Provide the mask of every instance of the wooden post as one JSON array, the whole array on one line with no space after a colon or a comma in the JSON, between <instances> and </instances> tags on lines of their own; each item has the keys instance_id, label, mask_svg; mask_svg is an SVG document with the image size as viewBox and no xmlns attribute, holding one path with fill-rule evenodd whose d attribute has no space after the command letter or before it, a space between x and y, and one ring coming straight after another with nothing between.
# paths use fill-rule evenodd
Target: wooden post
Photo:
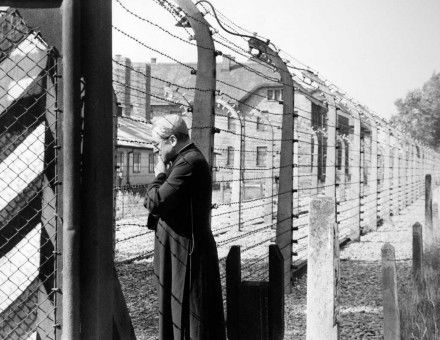
<instances>
[{"instance_id":1,"label":"wooden post","mask_svg":"<svg viewBox=\"0 0 440 340\"><path fill-rule=\"evenodd\" d=\"M417 221L413 226L413 239L412 252L413 250L412 259L412 271L414 279L417 280L422 277L422 273L423 251L423 234L422 225Z\"/></svg>"},{"instance_id":2,"label":"wooden post","mask_svg":"<svg viewBox=\"0 0 440 340\"><path fill-rule=\"evenodd\" d=\"M269 246L269 283L268 310L269 314L268 318L269 324L269 340L282 340L284 337L284 270L283 257L278 245L274 244Z\"/></svg>"},{"instance_id":3,"label":"wooden post","mask_svg":"<svg viewBox=\"0 0 440 340\"><path fill-rule=\"evenodd\" d=\"M241 280L241 265L240 246L232 246L226 260L226 284L227 306L227 335L229 340L239 340L239 295Z\"/></svg>"},{"instance_id":4,"label":"wooden post","mask_svg":"<svg viewBox=\"0 0 440 340\"><path fill-rule=\"evenodd\" d=\"M310 216L308 246L307 279L307 331L306 336L308 340L333 339L338 339L338 325L336 312L337 308L339 262L338 255L337 229L335 221L335 207L334 198L320 195L311 201L310 206Z\"/></svg>"},{"instance_id":5,"label":"wooden post","mask_svg":"<svg viewBox=\"0 0 440 340\"><path fill-rule=\"evenodd\" d=\"M382 248L382 285L383 303L384 325L384 340L400 340L400 316L398 302L397 279L395 260L395 253L394 248L390 243L386 243Z\"/></svg>"},{"instance_id":6,"label":"wooden post","mask_svg":"<svg viewBox=\"0 0 440 340\"><path fill-rule=\"evenodd\" d=\"M424 239L424 249L429 250L432 244L433 232L433 222L432 199L432 178L430 173L425 176L425 225L424 223L425 229L423 233Z\"/></svg>"}]
</instances>

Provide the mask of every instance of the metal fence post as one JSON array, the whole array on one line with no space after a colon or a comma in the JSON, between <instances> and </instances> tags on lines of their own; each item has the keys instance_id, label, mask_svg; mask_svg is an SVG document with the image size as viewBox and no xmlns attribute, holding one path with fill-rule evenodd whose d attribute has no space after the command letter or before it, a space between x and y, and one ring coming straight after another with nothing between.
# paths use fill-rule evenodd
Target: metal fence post
<instances>
[{"instance_id":1,"label":"metal fence post","mask_svg":"<svg viewBox=\"0 0 440 340\"><path fill-rule=\"evenodd\" d=\"M80 136L81 120L80 79L81 72L80 47L80 4L78 0L65 0L62 7L63 13L62 29L63 41L62 47L63 61L63 96L64 106L63 129L63 178L64 182L63 195L63 286L62 339L80 339L80 308L79 265L79 240L80 218L80 154L81 140Z\"/></svg>"},{"instance_id":2,"label":"metal fence post","mask_svg":"<svg viewBox=\"0 0 440 340\"><path fill-rule=\"evenodd\" d=\"M113 109L112 66L112 11L111 2L106 0L82 1L81 11L82 71L85 80L84 85L85 98L84 105L84 131L82 173L82 207L80 256L81 260L80 272L81 278L81 306L80 310L81 324L81 339L88 340L97 340L112 339L113 333L113 291L115 286L113 268Z\"/></svg>"}]
</instances>

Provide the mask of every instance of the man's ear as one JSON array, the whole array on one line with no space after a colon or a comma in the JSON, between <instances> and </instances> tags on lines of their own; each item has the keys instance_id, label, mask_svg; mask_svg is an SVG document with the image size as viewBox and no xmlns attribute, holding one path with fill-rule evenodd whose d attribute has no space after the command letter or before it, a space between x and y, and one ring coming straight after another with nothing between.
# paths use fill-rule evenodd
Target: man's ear
<instances>
[{"instance_id":1,"label":"man's ear","mask_svg":"<svg viewBox=\"0 0 440 340\"><path fill-rule=\"evenodd\" d=\"M175 135L171 135L169 138L169 140L173 147L177 145L177 137Z\"/></svg>"}]
</instances>

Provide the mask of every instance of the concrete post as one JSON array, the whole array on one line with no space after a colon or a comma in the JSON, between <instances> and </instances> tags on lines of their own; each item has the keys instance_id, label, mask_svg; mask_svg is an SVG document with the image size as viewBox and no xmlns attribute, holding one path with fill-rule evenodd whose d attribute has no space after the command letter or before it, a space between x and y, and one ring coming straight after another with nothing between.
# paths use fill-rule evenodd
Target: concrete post
<instances>
[{"instance_id":1,"label":"concrete post","mask_svg":"<svg viewBox=\"0 0 440 340\"><path fill-rule=\"evenodd\" d=\"M327 123L327 156L326 163L325 192L326 196L334 198L336 197L336 155L337 151L336 146L336 116L337 114L335 105L335 101L333 97L329 95L325 95L327 102L328 100Z\"/></svg>"},{"instance_id":2,"label":"concrete post","mask_svg":"<svg viewBox=\"0 0 440 340\"><path fill-rule=\"evenodd\" d=\"M413 250L412 257L413 257L412 262L412 272L414 279L419 280L417 279L421 278L423 257L423 236L422 225L417 221L413 226L413 237L412 252Z\"/></svg>"},{"instance_id":3,"label":"concrete post","mask_svg":"<svg viewBox=\"0 0 440 340\"><path fill-rule=\"evenodd\" d=\"M383 148L383 177L382 196L381 209L383 212L384 219L388 219L390 215L390 206L391 202L390 198L391 172L391 164L390 160L391 154L390 135L388 131L384 131L385 135L385 144Z\"/></svg>"},{"instance_id":4,"label":"concrete post","mask_svg":"<svg viewBox=\"0 0 440 340\"><path fill-rule=\"evenodd\" d=\"M284 270L285 292L290 294L291 288L292 249L293 213L293 162L294 140L293 136L294 128L294 86L292 77L286 64L281 58L276 51L269 47L268 42L264 42L257 38L250 38L248 42L251 50L255 50L259 52L256 57L263 59L266 63L268 59L278 71L283 88L283 109L281 138L280 161L279 187L278 194L277 228L276 233L276 242L282 252L284 260Z\"/></svg>"},{"instance_id":5,"label":"concrete post","mask_svg":"<svg viewBox=\"0 0 440 340\"><path fill-rule=\"evenodd\" d=\"M423 233L424 237L424 245L425 249L429 250L433 242L433 220L432 197L432 179L431 174L427 174L425 177L425 229Z\"/></svg>"},{"instance_id":6,"label":"concrete post","mask_svg":"<svg viewBox=\"0 0 440 340\"><path fill-rule=\"evenodd\" d=\"M393 167L393 182L392 186L393 188L392 192L393 198L393 211L394 215L397 215L399 211L399 165L400 167L399 158L400 158L399 153L398 145L398 140L395 140L396 144L397 144L394 148Z\"/></svg>"},{"instance_id":7,"label":"concrete post","mask_svg":"<svg viewBox=\"0 0 440 340\"><path fill-rule=\"evenodd\" d=\"M382 248L382 285L383 303L384 325L384 340L400 340L400 316L398 304L397 278L395 262L395 253L394 248L390 243L386 243Z\"/></svg>"},{"instance_id":8,"label":"concrete post","mask_svg":"<svg viewBox=\"0 0 440 340\"><path fill-rule=\"evenodd\" d=\"M359 208L357 217L354 217L353 229L350 238L353 240L360 240L360 208L361 180L360 174L361 168L360 160L361 152L361 139L360 141L361 133L361 123L359 114L356 111L356 115L353 121L354 128L353 137L352 150L353 159L351 163L353 171L352 172L352 186L351 190L353 195L352 199Z\"/></svg>"},{"instance_id":9,"label":"concrete post","mask_svg":"<svg viewBox=\"0 0 440 340\"><path fill-rule=\"evenodd\" d=\"M338 323L337 318L339 279L339 250L337 226L335 222L335 203L333 197L319 195L310 202L310 221L309 225L307 275L307 333L306 337L308 340L333 339L338 339Z\"/></svg>"},{"instance_id":10,"label":"concrete post","mask_svg":"<svg viewBox=\"0 0 440 340\"><path fill-rule=\"evenodd\" d=\"M377 184L378 176L378 161L377 157L378 151L378 136L377 125L376 123L372 118L371 123L371 157L370 162L371 170L370 174L371 178L369 188L370 193L367 200L367 208L373 211L372 215L368 217L368 225L372 227L375 231L377 228L378 204L378 193L377 195L378 187L378 182Z\"/></svg>"}]
</instances>

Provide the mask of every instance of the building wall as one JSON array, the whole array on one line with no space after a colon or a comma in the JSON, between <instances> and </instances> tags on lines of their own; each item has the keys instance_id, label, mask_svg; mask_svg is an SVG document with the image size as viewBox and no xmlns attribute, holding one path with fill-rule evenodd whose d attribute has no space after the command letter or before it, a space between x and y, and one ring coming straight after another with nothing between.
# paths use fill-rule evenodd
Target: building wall
<instances>
[{"instance_id":1,"label":"building wall","mask_svg":"<svg viewBox=\"0 0 440 340\"><path fill-rule=\"evenodd\" d=\"M116 146L117 167L116 172L117 173L115 186L136 185L142 185L149 184L155 178L154 173L154 164L150 168L150 157L153 153L153 149L132 148L128 147ZM135 172L133 166L133 154L140 154L140 172ZM120 156L122 152L122 163Z\"/></svg>"}]
</instances>

